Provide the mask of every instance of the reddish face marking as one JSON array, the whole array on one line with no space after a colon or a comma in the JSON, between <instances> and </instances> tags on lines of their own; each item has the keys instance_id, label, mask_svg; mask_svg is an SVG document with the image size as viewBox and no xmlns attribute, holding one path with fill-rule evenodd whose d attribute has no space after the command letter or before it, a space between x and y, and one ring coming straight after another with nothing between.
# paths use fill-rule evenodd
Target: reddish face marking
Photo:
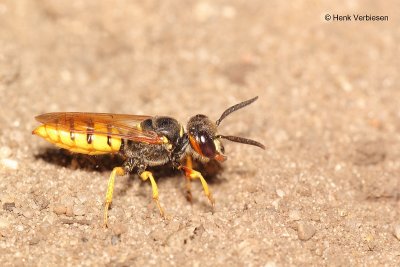
<instances>
[{"instance_id":1,"label":"reddish face marking","mask_svg":"<svg viewBox=\"0 0 400 267\"><path fill-rule=\"evenodd\" d=\"M222 162L226 160L227 158L227 157L221 154L216 154L216 156L214 157L217 161Z\"/></svg>"},{"instance_id":2,"label":"reddish face marking","mask_svg":"<svg viewBox=\"0 0 400 267\"><path fill-rule=\"evenodd\" d=\"M189 136L189 140L192 147L197 153L203 156L204 156L200 148L200 147L195 138L190 135Z\"/></svg>"}]
</instances>

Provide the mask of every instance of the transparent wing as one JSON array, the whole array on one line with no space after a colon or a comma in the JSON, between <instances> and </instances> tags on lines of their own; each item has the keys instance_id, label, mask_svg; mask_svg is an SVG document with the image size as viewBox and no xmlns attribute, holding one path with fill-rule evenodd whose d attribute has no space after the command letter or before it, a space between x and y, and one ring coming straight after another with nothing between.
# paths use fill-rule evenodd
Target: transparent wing
<instances>
[{"instance_id":1,"label":"transparent wing","mask_svg":"<svg viewBox=\"0 0 400 267\"><path fill-rule=\"evenodd\" d=\"M139 142L144 142L154 144L158 144L163 143L162 136L158 136L154 131L145 131L140 128L140 123L147 119L152 118L152 116L123 114L101 113L69 112L58 112L54 113L47 113L35 117L36 120L46 125L50 125L60 129L72 132L79 133L96 134L122 138Z\"/></svg>"}]
</instances>

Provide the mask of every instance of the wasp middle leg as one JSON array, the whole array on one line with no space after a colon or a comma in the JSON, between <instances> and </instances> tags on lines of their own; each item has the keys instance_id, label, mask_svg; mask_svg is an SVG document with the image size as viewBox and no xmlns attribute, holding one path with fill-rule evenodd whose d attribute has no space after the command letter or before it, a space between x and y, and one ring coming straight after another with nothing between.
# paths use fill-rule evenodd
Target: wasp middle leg
<instances>
[{"instance_id":1,"label":"wasp middle leg","mask_svg":"<svg viewBox=\"0 0 400 267\"><path fill-rule=\"evenodd\" d=\"M138 172L142 180L145 181L149 179L152 187L152 195L153 199L157 206L159 210L161 216L164 217L164 211L159 202L158 189L157 184L152 173L149 171L140 171L142 172Z\"/></svg>"}]
</instances>

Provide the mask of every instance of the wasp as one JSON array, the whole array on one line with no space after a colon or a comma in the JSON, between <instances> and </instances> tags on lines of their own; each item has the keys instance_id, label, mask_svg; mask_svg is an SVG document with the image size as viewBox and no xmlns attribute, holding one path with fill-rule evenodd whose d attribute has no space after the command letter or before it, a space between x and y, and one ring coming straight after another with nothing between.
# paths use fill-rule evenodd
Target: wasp
<instances>
[{"instance_id":1,"label":"wasp","mask_svg":"<svg viewBox=\"0 0 400 267\"><path fill-rule=\"evenodd\" d=\"M217 129L223 119L233 112L253 103L259 97L255 97L235 105L225 110L215 123L205 115L199 114L189 118L186 129L175 119L171 117L102 113L68 112L45 113L34 118L41 123L32 133L41 137L57 146L73 152L91 155L97 155L111 153L118 153L123 157L124 163L120 166L113 169L109 178L105 200L103 223L107 228L108 211L112 202L115 178L135 171L143 181L149 180L152 187L152 197L159 210L160 214L164 217L164 211L159 201L158 187L152 173L148 171L148 167L170 164L174 168L182 170L186 178L186 187L187 193L191 198L190 187L191 180L199 179L202 185L205 194L213 207L215 202L206 181L201 173L192 168L192 159L205 163L211 160L222 162L227 159L221 139L256 146L265 150L264 145L256 141L242 137L218 134Z\"/></svg>"}]
</instances>

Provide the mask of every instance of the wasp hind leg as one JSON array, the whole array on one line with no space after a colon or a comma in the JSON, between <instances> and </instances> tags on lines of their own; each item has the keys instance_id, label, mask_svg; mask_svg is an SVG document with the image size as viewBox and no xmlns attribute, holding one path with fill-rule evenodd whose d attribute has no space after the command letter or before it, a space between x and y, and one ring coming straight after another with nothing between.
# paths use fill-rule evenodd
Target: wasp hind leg
<instances>
[{"instance_id":1,"label":"wasp hind leg","mask_svg":"<svg viewBox=\"0 0 400 267\"><path fill-rule=\"evenodd\" d=\"M165 217L165 215L164 211L159 202L158 189L157 185L152 173L149 171L144 171L139 174L142 180L145 181L149 179L151 183L152 189L152 193L153 199L157 206L162 217Z\"/></svg>"},{"instance_id":2,"label":"wasp hind leg","mask_svg":"<svg viewBox=\"0 0 400 267\"><path fill-rule=\"evenodd\" d=\"M122 167L115 167L111 173L108 183L106 195L105 205L104 209L103 226L106 227L108 226L108 211L110 206L112 202L114 187L115 181L115 177L117 176L121 176L125 175L125 169Z\"/></svg>"}]
</instances>

